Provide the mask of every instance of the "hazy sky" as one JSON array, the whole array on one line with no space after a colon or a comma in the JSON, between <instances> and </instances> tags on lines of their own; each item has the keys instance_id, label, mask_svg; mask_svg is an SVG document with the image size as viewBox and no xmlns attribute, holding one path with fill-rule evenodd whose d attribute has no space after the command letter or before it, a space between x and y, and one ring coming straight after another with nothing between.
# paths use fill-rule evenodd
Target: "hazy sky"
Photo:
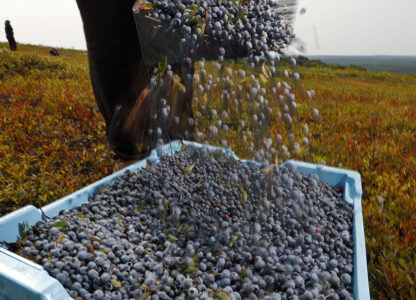
<instances>
[{"instance_id":1,"label":"hazy sky","mask_svg":"<svg viewBox=\"0 0 416 300\"><path fill-rule=\"evenodd\" d=\"M295 31L297 35L304 43L308 54L366 55L380 54L403 55L416 55L416 0L299 0L298 10L305 6L306 14L296 16ZM86 49L81 19L75 0L0 0L0 21L3 28L5 19L9 19L14 29L17 42L48 45L62 47L81 49ZM4 29L0 31L0 41L6 41ZM97 0L84 0L88 1L99 1Z\"/></svg>"}]
</instances>

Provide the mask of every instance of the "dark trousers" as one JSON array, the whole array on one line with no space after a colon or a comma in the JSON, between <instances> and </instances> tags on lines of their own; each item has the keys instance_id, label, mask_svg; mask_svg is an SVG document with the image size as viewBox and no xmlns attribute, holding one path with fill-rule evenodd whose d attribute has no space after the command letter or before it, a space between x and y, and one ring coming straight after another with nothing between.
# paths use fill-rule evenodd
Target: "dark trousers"
<instances>
[{"instance_id":1,"label":"dark trousers","mask_svg":"<svg viewBox=\"0 0 416 300\"><path fill-rule=\"evenodd\" d=\"M147 99L141 99L142 103L138 103L139 95L148 87L150 80L150 68L144 64L141 52L132 9L135 0L77 0L83 22L88 52L91 81L97 104L105 120L107 139L117 158L126 159L137 159L146 154L154 145L153 141L144 138L148 131L150 122L148 114L149 103ZM182 99L186 111L190 111L192 93L188 89L186 98ZM126 132L125 120L132 117L136 125L128 127ZM192 111L188 115L192 115Z\"/></svg>"},{"instance_id":2,"label":"dark trousers","mask_svg":"<svg viewBox=\"0 0 416 300\"><path fill-rule=\"evenodd\" d=\"M8 41L10 50L12 51L16 51L17 49L17 45L15 39L13 35L9 36L10 35L6 35L6 37Z\"/></svg>"}]
</instances>

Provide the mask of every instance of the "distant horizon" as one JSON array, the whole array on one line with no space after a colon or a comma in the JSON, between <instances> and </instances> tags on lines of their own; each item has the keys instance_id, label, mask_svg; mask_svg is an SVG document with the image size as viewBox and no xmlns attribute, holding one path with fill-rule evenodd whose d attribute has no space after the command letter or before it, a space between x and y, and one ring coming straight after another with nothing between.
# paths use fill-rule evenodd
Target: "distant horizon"
<instances>
[{"instance_id":1,"label":"distant horizon","mask_svg":"<svg viewBox=\"0 0 416 300\"><path fill-rule=\"evenodd\" d=\"M298 55L295 56L307 56L305 57L312 56L338 56L357 57L373 57L380 56L401 57L415 57L416 59L416 54L324 54L306 53L302 53ZM17 44L29 45L33 46L48 47L62 49L81 51L87 51L87 49L76 48L74 47L69 47L53 45L39 44L27 43L25 42L21 43L17 42ZM1 40L0 38L0 43L8 43L7 40Z\"/></svg>"},{"instance_id":2,"label":"distant horizon","mask_svg":"<svg viewBox=\"0 0 416 300\"><path fill-rule=\"evenodd\" d=\"M416 75L416 55L307 55L306 57L310 60L318 60L326 64L333 65L349 66L353 65L363 67L370 71L386 71L403 74L405 73L413 75Z\"/></svg>"},{"instance_id":3,"label":"distant horizon","mask_svg":"<svg viewBox=\"0 0 416 300\"><path fill-rule=\"evenodd\" d=\"M306 54L301 56L334 56L353 57L376 57L380 56L387 57L415 57L416 59L416 54Z\"/></svg>"}]
</instances>

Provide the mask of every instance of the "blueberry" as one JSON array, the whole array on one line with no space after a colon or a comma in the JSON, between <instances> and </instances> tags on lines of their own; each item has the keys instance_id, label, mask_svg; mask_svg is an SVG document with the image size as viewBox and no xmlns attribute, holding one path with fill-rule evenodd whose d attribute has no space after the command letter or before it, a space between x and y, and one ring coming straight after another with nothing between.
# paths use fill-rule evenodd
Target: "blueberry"
<instances>
[{"instance_id":1,"label":"blueberry","mask_svg":"<svg viewBox=\"0 0 416 300\"><path fill-rule=\"evenodd\" d=\"M88 276L91 280L95 280L98 279L99 275L97 271L93 269L92 269L88 271Z\"/></svg>"},{"instance_id":2,"label":"blueberry","mask_svg":"<svg viewBox=\"0 0 416 300\"><path fill-rule=\"evenodd\" d=\"M49 233L48 233L51 238L58 236L59 232L59 229L55 227L51 227L49 231Z\"/></svg>"},{"instance_id":3,"label":"blueberry","mask_svg":"<svg viewBox=\"0 0 416 300\"><path fill-rule=\"evenodd\" d=\"M84 251L80 251L79 253L78 251L77 258L80 260L84 261L88 259L89 257L89 256L88 252Z\"/></svg>"},{"instance_id":4,"label":"blueberry","mask_svg":"<svg viewBox=\"0 0 416 300\"><path fill-rule=\"evenodd\" d=\"M346 286L350 285L352 281L351 278L351 276L347 273L343 273L340 278L343 284Z\"/></svg>"},{"instance_id":5,"label":"blueberry","mask_svg":"<svg viewBox=\"0 0 416 300\"><path fill-rule=\"evenodd\" d=\"M111 280L111 276L110 274L105 272L106 273L102 273L100 278L102 283L105 284L110 282Z\"/></svg>"},{"instance_id":6,"label":"blueberry","mask_svg":"<svg viewBox=\"0 0 416 300\"><path fill-rule=\"evenodd\" d=\"M123 298L121 293L117 291L113 291L115 292L112 292L111 296L111 300L121 300Z\"/></svg>"},{"instance_id":7,"label":"blueberry","mask_svg":"<svg viewBox=\"0 0 416 300\"><path fill-rule=\"evenodd\" d=\"M186 289L189 289L191 286L192 288L193 282L191 278L186 278L183 280L183 284Z\"/></svg>"},{"instance_id":8,"label":"blueberry","mask_svg":"<svg viewBox=\"0 0 416 300\"><path fill-rule=\"evenodd\" d=\"M294 280L295 284L297 288L303 288L304 286L304 279L300 276L296 276Z\"/></svg>"},{"instance_id":9,"label":"blueberry","mask_svg":"<svg viewBox=\"0 0 416 300\"><path fill-rule=\"evenodd\" d=\"M331 272L331 274L329 280L330 284L335 288L339 288L339 287L341 284L340 280L336 273L335 272Z\"/></svg>"},{"instance_id":10,"label":"blueberry","mask_svg":"<svg viewBox=\"0 0 416 300\"><path fill-rule=\"evenodd\" d=\"M312 292L308 291L305 291L300 297L301 300L311 300L313 299L313 295Z\"/></svg>"},{"instance_id":11,"label":"blueberry","mask_svg":"<svg viewBox=\"0 0 416 300\"><path fill-rule=\"evenodd\" d=\"M92 295L93 299L100 300L104 298L104 292L101 290L95 290L93 294Z\"/></svg>"}]
</instances>

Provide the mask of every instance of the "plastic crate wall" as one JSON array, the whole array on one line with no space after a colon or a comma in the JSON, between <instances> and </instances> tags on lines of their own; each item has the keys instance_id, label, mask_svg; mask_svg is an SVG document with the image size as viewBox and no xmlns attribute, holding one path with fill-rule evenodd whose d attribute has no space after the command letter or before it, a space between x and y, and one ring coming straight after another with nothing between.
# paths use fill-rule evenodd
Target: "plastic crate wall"
<instances>
[{"instance_id":1,"label":"plastic crate wall","mask_svg":"<svg viewBox=\"0 0 416 300\"><path fill-rule=\"evenodd\" d=\"M331 185L344 187L344 200L354 206L353 229L354 251L354 272L353 277L354 299L359 300L370 300L366 256L364 228L361 201L362 191L360 174L354 171L290 160L279 166L281 168L294 168L298 171L305 174L315 174L321 182ZM3 248L0 248L0 300L34 299L58 299L63 300L72 299L61 284L55 279L49 276L42 266L38 265ZM87 202L90 196L99 192L99 190L128 170L135 172L145 167L147 159L153 164L158 164L162 155L171 155L181 150L184 143L188 150L194 148L206 148L211 151L219 150L224 152L227 156L238 159L232 151L227 149L190 142L175 141L155 149L151 152L150 156L124 169L119 171L54 202L43 207L42 210L46 216L52 217L57 215L62 210L69 210ZM29 205L22 208L0 218L0 241L15 242L19 234L19 226L26 224L31 226L44 219L41 210ZM240 160L246 164L260 167L263 165L249 160Z\"/></svg>"}]
</instances>

